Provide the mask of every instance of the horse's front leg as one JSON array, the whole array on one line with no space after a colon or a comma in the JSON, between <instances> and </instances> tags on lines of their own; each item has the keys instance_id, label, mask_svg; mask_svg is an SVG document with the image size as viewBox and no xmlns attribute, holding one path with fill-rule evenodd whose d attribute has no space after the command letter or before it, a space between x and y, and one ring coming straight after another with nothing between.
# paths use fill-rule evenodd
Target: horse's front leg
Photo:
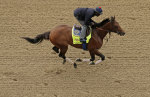
<instances>
[{"instance_id":1,"label":"horse's front leg","mask_svg":"<svg viewBox=\"0 0 150 97\"><path fill-rule=\"evenodd\" d=\"M78 62L91 62L88 64L92 65L96 64L94 63L95 57L95 55L94 50L89 50L89 51L91 58L92 59L81 59L79 58L75 60Z\"/></svg>"},{"instance_id":2,"label":"horse's front leg","mask_svg":"<svg viewBox=\"0 0 150 97\"><path fill-rule=\"evenodd\" d=\"M106 60L105 59L105 56L96 49L95 51L94 49L94 51L96 55L101 57L102 61Z\"/></svg>"},{"instance_id":3,"label":"horse's front leg","mask_svg":"<svg viewBox=\"0 0 150 97\"><path fill-rule=\"evenodd\" d=\"M105 56L96 49L94 51L96 55L101 57L101 60L96 61L96 64L100 63L100 62L105 60Z\"/></svg>"},{"instance_id":4,"label":"horse's front leg","mask_svg":"<svg viewBox=\"0 0 150 97\"><path fill-rule=\"evenodd\" d=\"M88 64L92 65L96 64L94 62L95 58L95 54L94 50L89 50L89 51L91 58L92 59L81 59L79 58L75 60L78 62L91 62Z\"/></svg>"},{"instance_id":5,"label":"horse's front leg","mask_svg":"<svg viewBox=\"0 0 150 97\"><path fill-rule=\"evenodd\" d=\"M96 64L94 62L95 58L95 54L93 50L88 51L90 52L91 60L90 58L90 63L88 64L93 65Z\"/></svg>"}]
</instances>

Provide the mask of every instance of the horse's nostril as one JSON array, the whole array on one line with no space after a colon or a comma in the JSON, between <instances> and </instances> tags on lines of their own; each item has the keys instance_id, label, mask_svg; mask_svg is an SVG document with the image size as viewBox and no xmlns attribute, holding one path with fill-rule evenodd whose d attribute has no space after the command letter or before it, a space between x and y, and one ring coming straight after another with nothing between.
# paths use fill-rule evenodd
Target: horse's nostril
<instances>
[{"instance_id":1,"label":"horse's nostril","mask_svg":"<svg viewBox=\"0 0 150 97\"><path fill-rule=\"evenodd\" d=\"M126 34L123 32L119 34L121 35L119 36L124 36Z\"/></svg>"},{"instance_id":2,"label":"horse's nostril","mask_svg":"<svg viewBox=\"0 0 150 97\"><path fill-rule=\"evenodd\" d=\"M125 35L125 33L123 32L120 34Z\"/></svg>"}]
</instances>

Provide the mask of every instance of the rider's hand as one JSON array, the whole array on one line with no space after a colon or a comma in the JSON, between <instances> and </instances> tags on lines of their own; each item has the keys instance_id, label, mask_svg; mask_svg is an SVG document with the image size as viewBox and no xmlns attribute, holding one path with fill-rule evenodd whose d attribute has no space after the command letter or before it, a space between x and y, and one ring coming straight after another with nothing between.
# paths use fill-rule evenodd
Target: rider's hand
<instances>
[{"instance_id":1,"label":"rider's hand","mask_svg":"<svg viewBox=\"0 0 150 97\"><path fill-rule=\"evenodd\" d=\"M93 27L97 27L97 23L91 22L91 25L89 26Z\"/></svg>"},{"instance_id":2,"label":"rider's hand","mask_svg":"<svg viewBox=\"0 0 150 97\"><path fill-rule=\"evenodd\" d=\"M94 26L96 24L93 22L91 22L91 26Z\"/></svg>"}]
</instances>

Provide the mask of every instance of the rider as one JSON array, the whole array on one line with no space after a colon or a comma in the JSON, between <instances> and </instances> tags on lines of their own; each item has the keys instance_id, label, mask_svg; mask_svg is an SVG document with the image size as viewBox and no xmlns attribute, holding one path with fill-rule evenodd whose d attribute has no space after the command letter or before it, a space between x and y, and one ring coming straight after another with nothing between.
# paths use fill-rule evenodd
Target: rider
<instances>
[{"instance_id":1,"label":"rider","mask_svg":"<svg viewBox=\"0 0 150 97\"><path fill-rule=\"evenodd\" d=\"M86 35L86 31L88 26L91 25L93 25L97 22L94 22L91 18L95 16L97 16L97 17L101 15L102 13L102 8L100 7L96 7L96 9L90 8L78 8L74 10L74 15L75 17L79 22L82 26L82 28L80 38L80 42L86 42L86 38L85 40Z\"/></svg>"}]
</instances>

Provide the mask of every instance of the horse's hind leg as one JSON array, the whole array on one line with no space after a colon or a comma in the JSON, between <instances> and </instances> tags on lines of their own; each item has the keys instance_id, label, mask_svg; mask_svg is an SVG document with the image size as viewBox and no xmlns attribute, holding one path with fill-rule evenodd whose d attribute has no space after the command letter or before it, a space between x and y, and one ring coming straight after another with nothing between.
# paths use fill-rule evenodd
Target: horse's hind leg
<instances>
[{"instance_id":1,"label":"horse's hind leg","mask_svg":"<svg viewBox=\"0 0 150 97\"><path fill-rule=\"evenodd\" d=\"M68 49L68 46L63 46L65 47L60 47L60 51L59 56L60 57L64 59L63 64L66 62L66 56L65 55Z\"/></svg>"},{"instance_id":2,"label":"horse's hind leg","mask_svg":"<svg viewBox=\"0 0 150 97\"><path fill-rule=\"evenodd\" d=\"M68 49L68 46L63 46L65 47L60 47L60 51L59 56L60 57L64 59L63 62L64 65L66 62L67 61L73 64L75 69L76 67L77 69L77 64L70 59L68 57L67 59L65 55Z\"/></svg>"},{"instance_id":3,"label":"horse's hind leg","mask_svg":"<svg viewBox=\"0 0 150 97\"><path fill-rule=\"evenodd\" d=\"M59 53L59 47L58 49L55 45L52 49L57 53Z\"/></svg>"}]
</instances>

